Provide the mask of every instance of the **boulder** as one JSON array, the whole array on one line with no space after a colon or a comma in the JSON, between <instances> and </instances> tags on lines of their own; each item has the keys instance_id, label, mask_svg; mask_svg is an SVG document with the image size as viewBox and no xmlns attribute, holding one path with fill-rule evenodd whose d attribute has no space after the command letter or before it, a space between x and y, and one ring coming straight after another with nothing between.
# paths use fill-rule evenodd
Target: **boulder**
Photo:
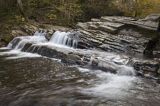
<instances>
[{"instance_id":1,"label":"boulder","mask_svg":"<svg viewBox=\"0 0 160 106\"><path fill-rule=\"evenodd\" d=\"M118 67L110 62L99 60L98 63L97 67L102 70L106 72L116 73L118 69L116 68Z\"/></svg>"}]
</instances>

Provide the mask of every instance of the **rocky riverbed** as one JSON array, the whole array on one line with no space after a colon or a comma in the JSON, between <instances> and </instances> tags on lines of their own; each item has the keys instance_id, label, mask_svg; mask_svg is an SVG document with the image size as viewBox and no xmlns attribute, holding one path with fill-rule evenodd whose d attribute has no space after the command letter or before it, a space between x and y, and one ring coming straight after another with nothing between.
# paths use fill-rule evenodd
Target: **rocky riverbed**
<instances>
[{"instance_id":1,"label":"rocky riverbed","mask_svg":"<svg viewBox=\"0 0 160 106\"><path fill-rule=\"evenodd\" d=\"M107 53L111 53L120 55L121 58L125 57L126 61L125 64L128 64L133 66L135 70L137 70L138 75L140 75L153 78L155 79L159 79L159 49L158 45L156 50L154 50L154 56L156 57L149 59L143 56L143 52L149 40L153 38L149 37L150 36L156 36L156 29L158 25L157 21L160 16L160 15L155 14L151 15L146 17L147 18L137 20L133 18L128 17L108 16L102 17L99 19L92 19L90 22L80 23L77 24L77 29L72 30L64 28L61 28L62 33L60 32L56 32L60 34L65 34L63 31L70 32L67 36L71 39L71 43L67 46L71 46L75 39L76 42L77 40L77 45L76 45L78 49L67 49L54 47L52 46L54 45L47 41L54 38L51 38L51 34L55 32L56 30L60 31L60 26L56 29L52 27L47 27L48 31L45 36L46 36L46 38L43 44L41 43L37 44L37 41L30 42L29 40L24 41L24 37L18 37L14 39L11 43L13 43L11 47L15 49L18 44L21 43L23 44L20 46L24 46L21 51L28 52L37 53L44 56L54 58L62 59L62 61L68 64L75 64L82 65L87 64L91 61L95 61L92 63L103 63L107 65L101 67L101 64L100 67L104 69L108 69L108 65L103 60L107 54ZM102 58L96 58L100 56ZM98 67L98 64L95 65ZM117 64L121 64L123 63L119 63ZM66 36L64 35L61 37ZM31 27L30 30L32 29Z\"/></svg>"},{"instance_id":2,"label":"rocky riverbed","mask_svg":"<svg viewBox=\"0 0 160 106\"><path fill-rule=\"evenodd\" d=\"M92 105L99 106L107 105L142 106L142 105L149 106L159 106L159 90L160 72L159 47L154 52L155 57L151 58L147 58L142 55L148 41L152 38L147 34L156 35L155 31L157 27L157 20L160 15L151 15L143 19L138 20L128 17L106 16L99 19L93 19L89 22L81 23L77 23L77 29L64 29L60 31L60 29L51 29L47 28L40 31L37 31L33 34L29 36L22 36L16 37L9 43L7 47L0 49L0 60L1 64L0 69L1 74L0 79L0 99L1 106L27 106L31 105L36 106L47 105L45 106L56 105L60 106L63 105L79 106L83 105L92 106ZM30 30L32 32L38 29Z\"/></svg>"},{"instance_id":3,"label":"rocky riverbed","mask_svg":"<svg viewBox=\"0 0 160 106\"><path fill-rule=\"evenodd\" d=\"M43 57L43 56L31 53L28 53L4 49L0 51L0 98L0 106L61 106L65 105L74 106L109 106L107 105L114 106L120 105L127 106L143 106L141 105L150 106L159 106L160 102L159 90L160 88L159 84L154 80L144 78L135 76L135 72L132 66L113 64L110 60L107 64L109 69L115 68L118 73L109 73L113 71L105 69L106 71L85 65L81 66L67 64L59 59ZM103 55L107 60L113 58L113 60L119 63L125 63L126 60L121 58L117 55L109 54Z\"/></svg>"}]
</instances>

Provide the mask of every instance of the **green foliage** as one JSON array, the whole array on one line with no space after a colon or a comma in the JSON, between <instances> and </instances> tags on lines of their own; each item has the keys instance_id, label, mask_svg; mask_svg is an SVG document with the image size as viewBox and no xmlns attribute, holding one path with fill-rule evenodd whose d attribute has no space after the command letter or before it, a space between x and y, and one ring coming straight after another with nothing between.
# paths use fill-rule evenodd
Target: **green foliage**
<instances>
[{"instance_id":1,"label":"green foliage","mask_svg":"<svg viewBox=\"0 0 160 106\"><path fill-rule=\"evenodd\" d=\"M160 13L160 0L114 0L114 2L113 2L115 6L115 8L116 6L118 10L122 10L120 11L124 14L123 15L127 16L140 17L145 17L145 16L150 14L153 13Z\"/></svg>"},{"instance_id":2,"label":"green foliage","mask_svg":"<svg viewBox=\"0 0 160 106\"><path fill-rule=\"evenodd\" d=\"M41 23L46 23L62 25L68 25L70 26L79 21L86 21L93 17L98 17L106 15L120 15L131 16L142 17L154 12L158 13L160 10L160 1L158 0L22 0L25 15L31 20L34 20ZM0 16L2 21L4 17L11 17L20 16L21 12L20 14L18 7L17 9L17 0L0 0ZM17 23L18 22L24 22L23 18L15 18ZM11 19L9 18L4 18L7 19Z\"/></svg>"}]
</instances>

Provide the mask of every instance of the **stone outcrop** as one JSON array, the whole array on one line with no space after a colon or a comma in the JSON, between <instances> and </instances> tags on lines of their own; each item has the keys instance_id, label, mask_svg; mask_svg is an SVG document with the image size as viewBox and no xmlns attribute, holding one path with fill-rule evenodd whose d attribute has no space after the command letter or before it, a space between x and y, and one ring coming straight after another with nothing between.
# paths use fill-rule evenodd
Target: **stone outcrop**
<instances>
[{"instance_id":1,"label":"stone outcrop","mask_svg":"<svg viewBox=\"0 0 160 106\"><path fill-rule=\"evenodd\" d=\"M77 26L76 33L73 34L78 34L78 38L75 36L78 41L77 50L69 49L61 49L56 47L52 47L45 45L36 45L36 43L32 42L30 42L26 43L22 49L22 51L26 52L37 53L43 56L53 58L59 59L64 63L68 65L74 65L87 66L91 67L95 69L100 69L104 71L108 71L116 74L121 67L119 66L128 65L133 65L135 70L137 70L137 74L140 75L148 77L153 77L151 78L159 77L160 73L159 61L155 60L149 60L143 59L143 52L145 48L147 43L151 38L147 38L144 34L152 33L156 27L157 22L156 20L158 19L159 15L152 15L145 18L146 19L136 20L134 19L129 17L125 17L109 16L101 17L101 19L93 19L89 22L82 23L78 23ZM12 43L13 43L11 47L14 48L21 39L20 38L16 38L16 40L11 42ZM111 54L107 53L111 51L114 55L110 57L104 57ZM122 61L116 61L118 55L119 56L118 58ZM54 32L54 30L48 32L50 34ZM86 50L81 50L81 49L85 49ZM114 54L114 53L118 53L119 54ZM149 22L151 23L153 24L149 24ZM158 53L158 49L156 52ZM89 50L91 49L92 51Z\"/></svg>"},{"instance_id":2,"label":"stone outcrop","mask_svg":"<svg viewBox=\"0 0 160 106\"><path fill-rule=\"evenodd\" d=\"M158 25L158 19L160 19L160 14L152 14L143 19L139 19L139 20L129 17L111 16L106 16L102 17L99 19L93 19L92 18L90 22L82 23L78 23L77 26L79 30L82 34L80 38L81 38L82 41L87 42L94 47L98 48L105 51L112 52L120 53L130 55L133 59L130 59L133 61L128 64L132 64L137 71L137 73L147 77L157 77L160 75L159 72L159 62L156 61L151 59L149 60L138 59L139 57L143 58L143 52L145 49L147 45L148 41L150 41L152 36L155 36ZM159 54L159 49L154 52L155 56ZM134 61L137 60L132 57L134 57L138 57L136 58L140 61Z\"/></svg>"},{"instance_id":3,"label":"stone outcrop","mask_svg":"<svg viewBox=\"0 0 160 106\"><path fill-rule=\"evenodd\" d=\"M160 15L150 15L143 19L136 20L136 19L128 17L110 16L101 17L101 19L93 19L89 22L83 23L79 23L78 22L77 27L81 34L80 39L81 37L82 42L88 42L89 45L90 43L90 47L94 47L99 48L106 51L115 52L126 53L132 55L142 54L144 50L147 43L151 38L146 38L147 35L151 33L152 34L151 36L155 34L154 31L156 28L158 24L157 20L160 16ZM86 48L88 47L83 47Z\"/></svg>"}]
</instances>

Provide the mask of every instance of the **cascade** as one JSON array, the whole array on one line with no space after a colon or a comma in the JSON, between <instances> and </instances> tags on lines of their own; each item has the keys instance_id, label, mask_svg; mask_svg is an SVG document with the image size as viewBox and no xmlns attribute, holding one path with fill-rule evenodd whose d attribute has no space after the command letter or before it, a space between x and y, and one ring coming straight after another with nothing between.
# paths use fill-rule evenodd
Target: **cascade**
<instances>
[{"instance_id":1,"label":"cascade","mask_svg":"<svg viewBox=\"0 0 160 106\"><path fill-rule=\"evenodd\" d=\"M7 47L10 48L20 50L24 47L26 43L38 43L47 42L47 39L45 38L46 32L39 31L41 32L37 31L36 31L33 36L27 36L17 37L12 40L8 45Z\"/></svg>"},{"instance_id":2,"label":"cascade","mask_svg":"<svg viewBox=\"0 0 160 106\"><path fill-rule=\"evenodd\" d=\"M64 32L56 31L52 36L50 40L48 41L46 38L47 33L44 31L36 31L33 36L27 36L17 37L12 40L8 45L7 47L10 48L18 50L22 50L24 46L28 43L37 43L35 44L42 43L51 43L55 45L59 45L66 46L73 48L77 48L78 40L77 40L78 38L76 34L72 32Z\"/></svg>"},{"instance_id":3,"label":"cascade","mask_svg":"<svg viewBox=\"0 0 160 106\"><path fill-rule=\"evenodd\" d=\"M56 31L52 36L49 42L52 43L59 45L62 45L71 47L76 48L78 43L77 39L75 39L76 35L70 32L64 32Z\"/></svg>"}]
</instances>

